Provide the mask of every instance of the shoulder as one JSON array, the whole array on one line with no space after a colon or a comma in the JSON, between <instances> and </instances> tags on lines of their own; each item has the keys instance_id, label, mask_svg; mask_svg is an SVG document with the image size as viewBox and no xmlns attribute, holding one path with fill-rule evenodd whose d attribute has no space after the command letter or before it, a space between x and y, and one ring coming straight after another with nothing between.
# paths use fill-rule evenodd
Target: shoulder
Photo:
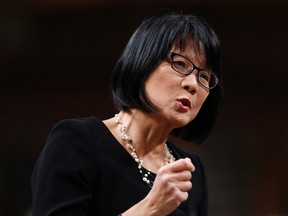
<instances>
[{"instance_id":1,"label":"shoulder","mask_svg":"<svg viewBox=\"0 0 288 216\"><path fill-rule=\"evenodd\" d=\"M35 212L57 212L61 209L64 213L64 209L72 212L72 209L76 211L83 207L83 213L87 202L91 198L96 186L98 177L96 171L99 165L97 162L96 133L94 131L99 123L100 126L102 122L94 117L79 119L69 119L60 121L53 127L48 136L45 144L35 164L31 179L33 199ZM70 203L76 203L74 206Z\"/></svg>"},{"instance_id":2,"label":"shoulder","mask_svg":"<svg viewBox=\"0 0 288 216\"><path fill-rule=\"evenodd\" d=\"M57 161L65 162L69 164L71 162L75 162L75 160L79 160L91 158L92 159L96 149L97 138L97 134L101 134L101 131L97 132L97 126L101 125L101 121L94 117L87 117L89 118L69 119L62 120L55 125L51 130L47 138L44 146L40 155L40 158L44 159L53 163Z\"/></svg>"},{"instance_id":3,"label":"shoulder","mask_svg":"<svg viewBox=\"0 0 288 216\"><path fill-rule=\"evenodd\" d=\"M101 126L102 121L95 117L86 117L88 118L68 119L62 120L55 124L48 135L47 142L48 143L51 141L62 140L75 142L81 140L86 142L90 140L96 139L98 133L99 135L103 129L102 124ZM67 142L61 142L64 144Z\"/></svg>"},{"instance_id":4,"label":"shoulder","mask_svg":"<svg viewBox=\"0 0 288 216\"><path fill-rule=\"evenodd\" d=\"M90 132L88 131L92 130L99 125L101 121L97 118L93 116L90 116L92 117L73 119L66 119L62 120L55 124L55 125L52 129L49 135L54 132L56 131L67 130L77 130L81 131L81 130Z\"/></svg>"},{"instance_id":5,"label":"shoulder","mask_svg":"<svg viewBox=\"0 0 288 216\"><path fill-rule=\"evenodd\" d=\"M44 172L46 176L47 175L51 175L59 172L64 173L75 173L79 171L79 169L81 173L83 170L91 175L94 173L96 162L95 153L96 155L97 147L96 149L97 132L94 131L99 123L101 121L94 117L87 117L89 118L74 119L70 119L62 120L55 125L51 130L47 138L44 146L36 162L34 173L40 173Z\"/></svg>"},{"instance_id":6,"label":"shoulder","mask_svg":"<svg viewBox=\"0 0 288 216\"><path fill-rule=\"evenodd\" d=\"M90 158L93 161L100 156L99 151L102 151L106 146L114 144L115 140L108 129L102 121L96 117L92 116L91 117L72 119L67 119L59 121L51 130L47 138L44 146L42 150L41 155L47 157L53 155L53 158L56 158L60 160L67 159L71 160L73 162L74 159L82 159L85 161Z\"/></svg>"}]
</instances>

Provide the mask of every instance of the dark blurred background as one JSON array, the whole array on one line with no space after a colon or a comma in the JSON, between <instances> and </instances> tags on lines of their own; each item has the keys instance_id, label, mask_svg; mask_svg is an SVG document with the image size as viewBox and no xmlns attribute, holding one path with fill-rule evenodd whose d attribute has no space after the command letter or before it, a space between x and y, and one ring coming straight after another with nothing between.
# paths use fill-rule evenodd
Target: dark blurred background
<instances>
[{"instance_id":1,"label":"dark blurred background","mask_svg":"<svg viewBox=\"0 0 288 216\"><path fill-rule=\"evenodd\" d=\"M208 139L201 145L197 146L180 142L183 146L197 153L201 158L206 169L210 194L209 203L211 216L281 216L288 215L288 157L287 118L288 102L287 97L288 65L288 2L284 0L256 0L252 1L208 0L180 0L176 1L152 0L123 1L113 0L106 1L102 0L37 0L8 1L2 0L0 4L0 161L0 216L28 216L31 205L30 177L35 161L43 146L48 133L53 125L62 119L82 117L94 115L104 119L112 116L115 112L109 88L109 78L116 61L132 33L144 18L164 7L178 9L204 17L216 30L222 42L222 66L225 82L225 98L214 129Z\"/></svg>"}]
</instances>

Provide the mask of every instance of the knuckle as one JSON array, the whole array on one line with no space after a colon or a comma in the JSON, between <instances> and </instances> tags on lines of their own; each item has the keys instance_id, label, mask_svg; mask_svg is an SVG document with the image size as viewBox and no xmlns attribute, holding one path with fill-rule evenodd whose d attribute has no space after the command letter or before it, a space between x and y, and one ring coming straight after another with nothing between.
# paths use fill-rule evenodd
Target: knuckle
<instances>
[{"instance_id":1,"label":"knuckle","mask_svg":"<svg viewBox=\"0 0 288 216\"><path fill-rule=\"evenodd\" d=\"M163 175L159 175L159 177L161 181L162 184L164 185L168 185L170 181L170 179L169 175L165 174L161 174Z\"/></svg>"},{"instance_id":2,"label":"knuckle","mask_svg":"<svg viewBox=\"0 0 288 216\"><path fill-rule=\"evenodd\" d=\"M182 186L182 190L183 192L187 192L192 189L192 183L189 181L185 181L187 182L184 182Z\"/></svg>"},{"instance_id":3,"label":"knuckle","mask_svg":"<svg viewBox=\"0 0 288 216\"><path fill-rule=\"evenodd\" d=\"M187 200L189 196L188 192L182 192L178 194L175 198L176 201L182 203L182 202Z\"/></svg>"},{"instance_id":4,"label":"knuckle","mask_svg":"<svg viewBox=\"0 0 288 216\"><path fill-rule=\"evenodd\" d=\"M157 172L157 175L164 175L162 174L166 173L166 168L167 167L163 166L162 167L161 166Z\"/></svg>"},{"instance_id":5,"label":"knuckle","mask_svg":"<svg viewBox=\"0 0 288 216\"><path fill-rule=\"evenodd\" d=\"M188 190L192 189L193 185L191 181L188 181L187 185L188 189Z\"/></svg>"},{"instance_id":6,"label":"knuckle","mask_svg":"<svg viewBox=\"0 0 288 216\"><path fill-rule=\"evenodd\" d=\"M192 177L192 173L188 171L186 171L187 179L191 179Z\"/></svg>"},{"instance_id":7,"label":"knuckle","mask_svg":"<svg viewBox=\"0 0 288 216\"><path fill-rule=\"evenodd\" d=\"M188 163L188 161L184 159L181 160L181 165L186 166Z\"/></svg>"},{"instance_id":8,"label":"knuckle","mask_svg":"<svg viewBox=\"0 0 288 216\"><path fill-rule=\"evenodd\" d=\"M188 192L185 192L183 195L183 201L186 201L187 200L189 196Z\"/></svg>"}]
</instances>

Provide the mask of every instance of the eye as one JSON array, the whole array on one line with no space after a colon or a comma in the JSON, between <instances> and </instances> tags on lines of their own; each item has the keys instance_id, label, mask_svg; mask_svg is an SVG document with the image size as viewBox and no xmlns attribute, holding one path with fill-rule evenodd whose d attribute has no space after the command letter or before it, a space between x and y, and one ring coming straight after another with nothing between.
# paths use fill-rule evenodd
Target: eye
<instances>
[{"instance_id":1,"label":"eye","mask_svg":"<svg viewBox=\"0 0 288 216\"><path fill-rule=\"evenodd\" d=\"M176 69L182 71L180 72L185 72L187 71L189 67L191 67L188 61L189 60L187 60L181 56L177 55L175 55L173 59L173 65Z\"/></svg>"},{"instance_id":2,"label":"eye","mask_svg":"<svg viewBox=\"0 0 288 216\"><path fill-rule=\"evenodd\" d=\"M211 78L211 72L204 70L203 70L199 72L199 78L201 81L202 82L209 83Z\"/></svg>"},{"instance_id":3,"label":"eye","mask_svg":"<svg viewBox=\"0 0 288 216\"><path fill-rule=\"evenodd\" d=\"M184 61L180 61L178 60L173 62L174 67L175 67L179 69L179 68L184 69L186 68L186 65Z\"/></svg>"}]
</instances>

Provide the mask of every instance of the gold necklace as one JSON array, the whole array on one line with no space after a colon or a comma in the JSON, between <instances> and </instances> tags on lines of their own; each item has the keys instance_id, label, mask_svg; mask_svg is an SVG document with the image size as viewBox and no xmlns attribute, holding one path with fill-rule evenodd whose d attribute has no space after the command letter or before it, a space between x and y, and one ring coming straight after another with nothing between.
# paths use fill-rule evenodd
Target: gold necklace
<instances>
[{"instance_id":1,"label":"gold necklace","mask_svg":"<svg viewBox=\"0 0 288 216\"><path fill-rule=\"evenodd\" d=\"M140 159L134 147L133 146L133 141L130 137L126 132L126 128L123 124L123 123L119 118L119 114L116 114L115 116L117 125L121 134L122 138L124 142L124 145L130 153L133 158L138 165L138 169L140 173L142 176L142 180L150 187L152 187L154 182L152 179L154 178L152 177L151 176L151 172L150 170L143 167L143 160ZM163 165L166 165L171 163L175 161L175 159L171 151L168 147L166 143L164 145L164 158Z\"/></svg>"}]
</instances>

